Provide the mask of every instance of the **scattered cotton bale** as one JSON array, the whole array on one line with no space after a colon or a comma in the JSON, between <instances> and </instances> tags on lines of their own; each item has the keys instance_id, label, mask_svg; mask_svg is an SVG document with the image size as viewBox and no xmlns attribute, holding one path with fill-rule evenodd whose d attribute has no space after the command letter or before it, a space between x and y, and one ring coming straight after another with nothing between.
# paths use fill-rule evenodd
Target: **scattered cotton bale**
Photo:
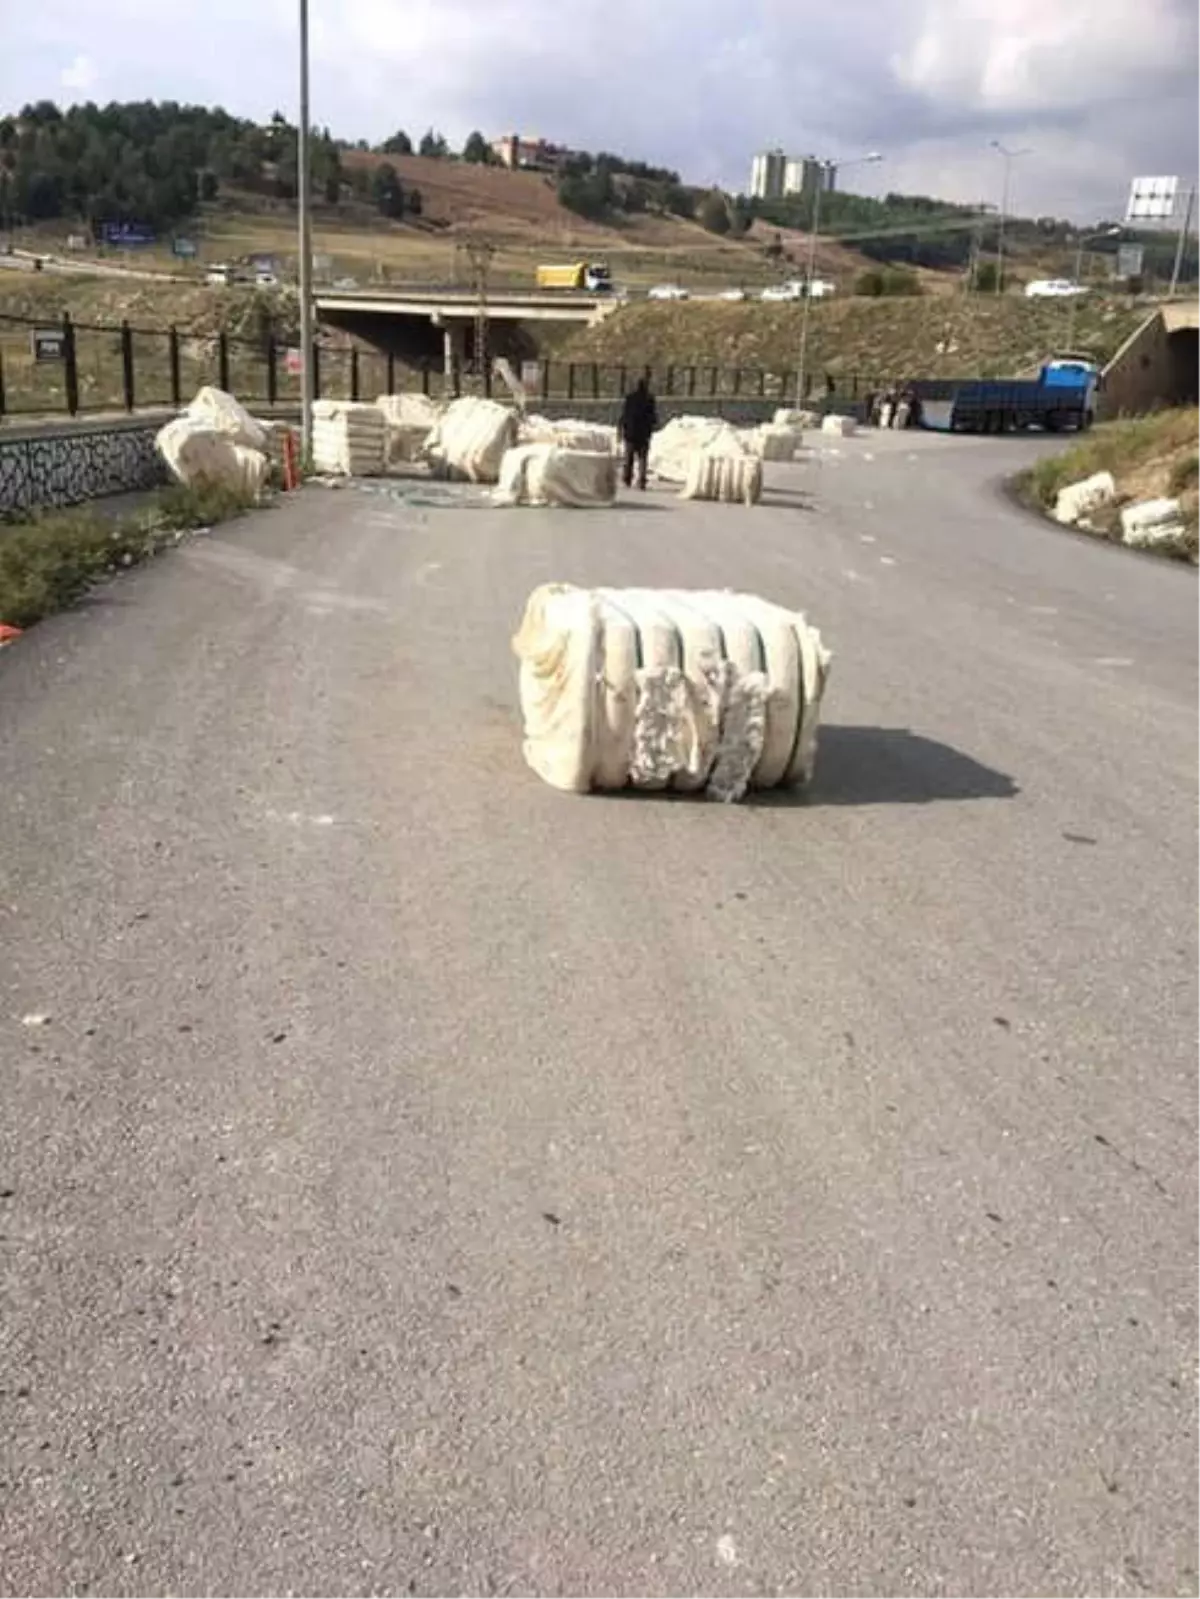
<instances>
[{"instance_id":1,"label":"scattered cotton bale","mask_svg":"<svg viewBox=\"0 0 1200 1599\"><path fill-rule=\"evenodd\" d=\"M1075 483L1066 486L1059 491L1052 514L1058 522L1068 525L1075 525L1083 518L1111 502L1116 496L1115 480L1110 472L1101 471Z\"/></svg>"},{"instance_id":2,"label":"scattered cotton bale","mask_svg":"<svg viewBox=\"0 0 1200 1599\"><path fill-rule=\"evenodd\" d=\"M680 498L752 505L757 504L761 497L763 477L762 459L756 455L720 455L705 451L697 451L690 458L683 487L680 492Z\"/></svg>"},{"instance_id":3,"label":"scattered cotton bale","mask_svg":"<svg viewBox=\"0 0 1200 1599\"><path fill-rule=\"evenodd\" d=\"M746 432L745 441L748 452L758 456L764 462L791 462L803 438L802 432L795 427L770 424Z\"/></svg>"},{"instance_id":4,"label":"scattered cotton bale","mask_svg":"<svg viewBox=\"0 0 1200 1599\"><path fill-rule=\"evenodd\" d=\"M497 489L493 493L494 504L510 506L521 505L581 508L611 505L616 497L616 461L609 452L571 450L547 443L520 444L505 452L501 465Z\"/></svg>"},{"instance_id":5,"label":"scattered cotton bale","mask_svg":"<svg viewBox=\"0 0 1200 1599\"><path fill-rule=\"evenodd\" d=\"M854 434L857 429L856 419L852 416L834 413L829 413L822 417L821 426L822 433L840 437L844 437Z\"/></svg>"},{"instance_id":6,"label":"scattered cotton bale","mask_svg":"<svg viewBox=\"0 0 1200 1599\"><path fill-rule=\"evenodd\" d=\"M686 481L690 463L697 451L714 451L719 454L736 456L745 453L743 441L737 429L722 419L698 416L682 416L671 419L651 440L648 463L650 472L659 480L681 484Z\"/></svg>"},{"instance_id":7,"label":"scattered cotton bale","mask_svg":"<svg viewBox=\"0 0 1200 1599\"><path fill-rule=\"evenodd\" d=\"M1132 504L1121 511L1122 541L1129 547L1155 550L1162 553L1187 554L1194 548L1195 540L1184 523L1180 502L1173 498L1160 498Z\"/></svg>"},{"instance_id":8,"label":"scattered cotton bale","mask_svg":"<svg viewBox=\"0 0 1200 1599\"><path fill-rule=\"evenodd\" d=\"M413 462L419 459L426 443L437 424L443 408L430 397L422 393L380 395L375 402L385 421L385 460L388 465Z\"/></svg>"},{"instance_id":9,"label":"scattered cotton bale","mask_svg":"<svg viewBox=\"0 0 1200 1599\"><path fill-rule=\"evenodd\" d=\"M229 433L185 413L166 424L156 435L156 447L174 478L182 484L193 487L207 485L223 487L257 498L261 497L267 477L268 461L265 453L237 443Z\"/></svg>"},{"instance_id":10,"label":"scattered cotton bale","mask_svg":"<svg viewBox=\"0 0 1200 1599\"><path fill-rule=\"evenodd\" d=\"M387 423L377 405L350 401L321 400L312 406L312 453L314 470L320 474L358 476L380 475L385 469L387 446Z\"/></svg>"},{"instance_id":11,"label":"scattered cotton bale","mask_svg":"<svg viewBox=\"0 0 1200 1599\"><path fill-rule=\"evenodd\" d=\"M617 447L617 429L612 426L571 419L554 420L538 415L522 418L517 426L517 445L538 443L556 445L572 450L615 454Z\"/></svg>"},{"instance_id":12,"label":"scattered cotton bale","mask_svg":"<svg viewBox=\"0 0 1200 1599\"><path fill-rule=\"evenodd\" d=\"M229 436L235 443L260 451L266 451L267 442L265 425L253 418L234 396L216 387L204 386L197 393L183 414L211 430Z\"/></svg>"},{"instance_id":13,"label":"scattered cotton bale","mask_svg":"<svg viewBox=\"0 0 1200 1599\"><path fill-rule=\"evenodd\" d=\"M429 437L423 452L435 474L476 483L497 483L504 453L516 443L517 421L513 411L491 400L464 396L450 404Z\"/></svg>"},{"instance_id":14,"label":"scattered cotton bale","mask_svg":"<svg viewBox=\"0 0 1200 1599\"><path fill-rule=\"evenodd\" d=\"M564 791L613 790L627 787L705 791L712 798L736 802L749 790L806 784L813 774L820 705L831 661L817 631L800 615L755 597L726 591L592 590L551 583L533 591L513 645L518 661L526 763L550 785Z\"/></svg>"},{"instance_id":15,"label":"scattered cotton bale","mask_svg":"<svg viewBox=\"0 0 1200 1599\"><path fill-rule=\"evenodd\" d=\"M820 426L821 418L817 413L806 409L797 409L781 408L774 411L773 425L795 427L802 429Z\"/></svg>"}]
</instances>

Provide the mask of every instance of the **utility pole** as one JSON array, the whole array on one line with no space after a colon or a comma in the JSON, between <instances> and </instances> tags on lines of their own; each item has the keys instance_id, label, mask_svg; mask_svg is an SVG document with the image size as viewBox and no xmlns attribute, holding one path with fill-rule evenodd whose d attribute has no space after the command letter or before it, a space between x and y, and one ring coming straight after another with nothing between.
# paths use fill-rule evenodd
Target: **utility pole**
<instances>
[{"instance_id":1,"label":"utility pole","mask_svg":"<svg viewBox=\"0 0 1200 1599\"><path fill-rule=\"evenodd\" d=\"M815 161L818 175L808 245L805 289L802 305L795 399L797 409L803 406L807 374L807 356L813 281L815 277L822 193L832 174L851 166L877 163L884 158L880 152L872 152L866 156L847 162L836 162L826 158Z\"/></svg>"},{"instance_id":2,"label":"utility pole","mask_svg":"<svg viewBox=\"0 0 1200 1599\"><path fill-rule=\"evenodd\" d=\"M1169 295L1173 297L1177 291L1183 263L1186 242L1190 233L1191 223L1196 197L1196 187L1192 184L1188 193L1183 223L1178 238L1169 289Z\"/></svg>"},{"instance_id":3,"label":"utility pole","mask_svg":"<svg viewBox=\"0 0 1200 1599\"><path fill-rule=\"evenodd\" d=\"M297 153L298 163L299 278L301 365L302 463L311 463L314 388L313 353L314 337L312 295L312 254L309 159L308 147L310 122L309 99L309 61L308 0L299 0L299 120Z\"/></svg>"},{"instance_id":4,"label":"utility pole","mask_svg":"<svg viewBox=\"0 0 1200 1599\"><path fill-rule=\"evenodd\" d=\"M1032 152L1027 148L1011 150L997 140L992 140L990 146L1001 154L1004 163L1001 204L999 214L997 242L997 267L995 293L1001 296L1004 286L1005 238L1005 230L1009 207L1011 184L1011 167L1014 160Z\"/></svg>"},{"instance_id":5,"label":"utility pole","mask_svg":"<svg viewBox=\"0 0 1200 1599\"><path fill-rule=\"evenodd\" d=\"M488 387L488 292L491 260L495 253L495 246L483 238L472 238L463 242L461 247L470 265L472 286L475 295L474 340L475 361L480 385L480 392L486 394Z\"/></svg>"}]
</instances>

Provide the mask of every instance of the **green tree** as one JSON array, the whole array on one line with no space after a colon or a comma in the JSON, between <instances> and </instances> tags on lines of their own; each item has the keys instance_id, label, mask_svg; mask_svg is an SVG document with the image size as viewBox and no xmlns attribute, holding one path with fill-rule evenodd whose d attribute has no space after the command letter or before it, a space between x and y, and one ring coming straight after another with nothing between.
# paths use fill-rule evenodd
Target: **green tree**
<instances>
[{"instance_id":1,"label":"green tree","mask_svg":"<svg viewBox=\"0 0 1200 1599\"><path fill-rule=\"evenodd\" d=\"M491 164L494 158L492 150L482 133L476 130L469 134L463 146L462 157L464 161L473 164Z\"/></svg>"},{"instance_id":2,"label":"green tree","mask_svg":"<svg viewBox=\"0 0 1200 1599\"><path fill-rule=\"evenodd\" d=\"M380 149L382 154L400 155L404 156L413 154L413 144L407 133L402 130L398 130L381 145Z\"/></svg>"},{"instance_id":3,"label":"green tree","mask_svg":"<svg viewBox=\"0 0 1200 1599\"><path fill-rule=\"evenodd\" d=\"M448 153L448 145L446 139L440 134L430 127L422 137L418 149L418 153L423 156L433 158L444 158Z\"/></svg>"},{"instance_id":4,"label":"green tree","mask_svg":"<svg viewBox=\"0 0 1200 1599\"><path fill-rule=\"evenodd\" d=\"M386 217L398 220L404 216L405 200L404 191L395 168L389 163L384 162L376 169L372 183L373 196L379 212Z\"/></svg>"},{"instance_id":5,"label":"green tree","mask_svg":"<svg viewBox=\"0 0 1200 1599\"><path fill-rule=\"evenodd\" d=\"M705 196L699 207L697 219L706 230L717 235L724 235L729 233L731 226L729 209L725 196L718 190L713 189Z\"/></svg>"}]
</instances>

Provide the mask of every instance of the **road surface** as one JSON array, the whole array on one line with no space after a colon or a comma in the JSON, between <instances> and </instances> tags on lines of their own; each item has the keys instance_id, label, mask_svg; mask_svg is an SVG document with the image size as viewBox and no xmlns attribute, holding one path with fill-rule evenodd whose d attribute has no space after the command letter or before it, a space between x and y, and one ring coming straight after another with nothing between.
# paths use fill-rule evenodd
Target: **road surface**
<instances>
[{"instance_id":1,"label":"road surface","mask_svg":"<svg viewBox=\"0 0 1200 1599\"><path fill-rule=\"evenodd\" d=\"M1175 1594L1196 1592L1195 573L1044 527L1003 501L994 482L1039 445L898 435L838 441L810 465L778 469L763 508L685 507L655 492L607 514L503 512L324 489L182 547L0 655L0 1056L2 1586L15 1593ZM521 764L509 637L530 586L545 581L743 586L809 610L836 652L815 798L747 806L559 795Z\"/></svg>"}]
</instances>

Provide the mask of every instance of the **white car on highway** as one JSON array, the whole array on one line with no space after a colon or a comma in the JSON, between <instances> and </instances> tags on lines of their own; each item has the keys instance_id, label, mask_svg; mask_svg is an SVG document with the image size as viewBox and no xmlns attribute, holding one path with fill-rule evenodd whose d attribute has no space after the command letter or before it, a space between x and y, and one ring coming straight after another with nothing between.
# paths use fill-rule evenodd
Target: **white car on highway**
<instances>
[{"instance_id":1,"label":"white car on highway","mask_svg":"<svg viewBox=\"0 0 1200 1599\"><path fill-rule=\"evenodd\" d=\"M690 292L684 287L673 284L661 284L650 287L647 298L655 300L676 301L688 300Z\"/></svg>"},{"instance_id":2,"label":"white car on highway","mask_svg":"<svg viewBox=\"0 0 1200 1599\"><path fill-rule=\"evenodd\" d=\"M1071 280L1060 279L1058 280L1033 280L1025 286L1024 295L1028 298L1055 297L1071 297L1087 294L1089 291L1087 287Z\"/></svg>"},{"instance_id":3,"label":"white car on highway","mask_svg":"<svg viewBox=\"0 0 1200 1599\"><path fill-rule=\"evenodd\" d=\"M716 297L718 300L730 302L741 302L746 300L747 296L746 291L741 288L729 288L719 293Z\"/></svg>"}]
</instances>

